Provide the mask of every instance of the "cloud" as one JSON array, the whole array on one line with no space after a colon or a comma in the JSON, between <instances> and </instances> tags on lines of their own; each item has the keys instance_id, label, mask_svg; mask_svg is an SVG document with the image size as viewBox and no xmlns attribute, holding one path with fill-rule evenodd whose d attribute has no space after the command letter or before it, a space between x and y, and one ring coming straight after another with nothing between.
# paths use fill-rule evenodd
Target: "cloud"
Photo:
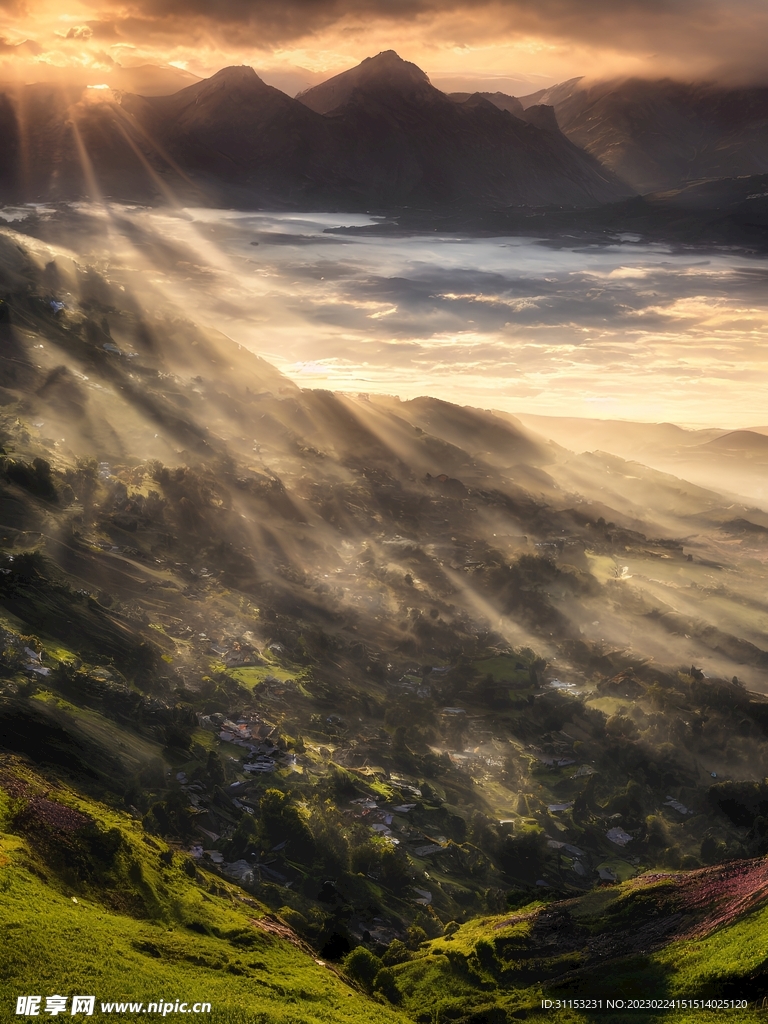
<instances>
[{"instance_id":1,"label":"cloud","mask_svg":"<svg viewBox=\"0 0 768 1024\"><path fill-rule=\"evenodd\" d=\"M358 215L248 213L210 210L176 215L168 210L113 206L110 274L146 309L187 316L234 339L300 379L301 385L412 396L426 394L465 404L522 411L530 396L538 396L527 410L562 415L596 415L595 404L619 401L622 417L743 426L764 421L768 360L768 268L758 259L723 250L706 255L637 243L584 248L519 239L413 236L325 235L325 227L364 222ZM100 222L82 211L60 210L45 228L68 245L77 238L83 261L99 258L103 245ZM627 266L645 271L643 278L612 273ZM88 224L94 228L92 250L86 241Z\"/></svg>"},{"instance_id":2,"label":"cloud","mask_svg":"<svg viewBox=\"0 0 768 1024\"><path fill-rule=\"evenodd\" d=\"M93 31L91 27L87 25L81 26L71 27L66 35L66 39L85 40L89 39L93 35Z\"/></svg>"},{"instance_id":3,"label":"cloud","mask_svg":"<svg viewBox=\"0 0 768 1024\"><path fill-rule=\"evenodd\" d=\"M331 75L381 50L393 48L434 75L439 86L448 74L502 76L507 91L527 92L526 77L548 84L585 73L598 77L639 74L654 77L671 76L681 78L722 77L750 79L768 78L764 56L768 46L768 7L763 0L493 0L280 0L87 0L79 0L77 25L66 24L67 39L88 50L92 47L131 47L136 59L151 63L185 60L194 73L205 76L227 64L247 63L294 72L301 67ZM60 0L0 0L6 32L18 39L28 36L47 51L51 27L62 19ZM290 81L290 92L312 83Z\"/></svg>"},{"instance_id":4,"label":"cloud","mask_svg":"<svg viewBox=\"0 0 768 1024\"><path fill-rule=\"evenodd\" d=\"M28 39L16 44L11 44L4 38L0 36L0 55L7 56L16 56L23 57L36 56L43 52L43 48L36 42Z\"/></svg>"},{"instance_id":5,"label":"cloud","mask_svg":"<svg viewBox=\"0 0 768 1024\"><path fill-rule=\"evenodd\" d=\"M112 5L99 0L100 23L91 23L95 34L103 38L106 32L138 43L161 37L192 45L206 40L232 45L269 48L312 38L321 32L364 33L377 24L391 31L421 34L424 40L459 48L530 37L555 43L643 56L650 68L670 60L696 68L759 64L768 44L768 8L762 0L594 0L281 0L216 0L140 0Z\"/></svg>"}]
</instances>

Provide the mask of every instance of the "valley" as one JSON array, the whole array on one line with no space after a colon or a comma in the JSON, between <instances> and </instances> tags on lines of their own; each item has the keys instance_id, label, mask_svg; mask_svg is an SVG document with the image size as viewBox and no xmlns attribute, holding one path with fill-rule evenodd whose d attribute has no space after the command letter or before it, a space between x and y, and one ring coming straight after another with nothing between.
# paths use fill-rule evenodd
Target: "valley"
<instances>
[{"instance_id":1,"label":"valley","mask_svg":"<svg viewBox=\"0 0 768 1024\"><path fill-rule=\"evenodd\" d=\"M673 474L673 442L692 440L671 428L664 469L583 442L571 426L553 440L557 425L437 399L303 388L235 340L124 283L105 266L42 238L35 221L1 232L0 535L2 906L11 952L2 985L16 994L34 955L37 977L66 992L86 978L97 947L110 950L99 978L99 996L148 1001L159 985L216 1002L213 1020L391 1020L487 1022L543 1016L542 998L653 993L760 1001L763 965L764 879L768 706L765 585L767 517L751 497L717 490L718 459L706 484ZM692 439L705 447L728 430Z\"/></svg>"}]
</instances>

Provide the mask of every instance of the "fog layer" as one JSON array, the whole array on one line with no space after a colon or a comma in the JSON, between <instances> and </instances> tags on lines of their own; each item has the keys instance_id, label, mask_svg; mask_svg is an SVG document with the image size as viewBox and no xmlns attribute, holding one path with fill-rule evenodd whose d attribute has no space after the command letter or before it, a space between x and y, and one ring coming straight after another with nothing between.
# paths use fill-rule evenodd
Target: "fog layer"
<instances>
[{"instance_id":1,"label":"fog layer","mask_svg":"<svg viewBox=\"0 0 768 1024\"><path fill-rule=\"evenodd\" d=\"M412 397L425 393L451 401L510 411L733 427L763 423L767 365L766 261L728 251L678 251L619 235L600 245L565 239L556 244L524 238L365 234L339 230L374 223L360 215L242 213L211 210L152 210L115 204L1 212L3 219L24 218L23 230L70 247L144 302L178 310L224 333L266 358L302 385Z\"/></svg>"}]
</instances>

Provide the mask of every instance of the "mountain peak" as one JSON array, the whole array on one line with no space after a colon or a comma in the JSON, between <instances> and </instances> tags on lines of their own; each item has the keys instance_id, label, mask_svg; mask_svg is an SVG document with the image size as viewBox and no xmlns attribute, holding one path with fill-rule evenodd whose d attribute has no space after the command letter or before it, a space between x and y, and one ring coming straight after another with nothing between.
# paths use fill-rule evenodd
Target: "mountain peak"
<instances>
[{"instance_id":1,"label":"mountain peak","mask_svg":"<svg viewBox=\"0 0 768 1024\"><path fill-rule=\"evenodd\" d=\"M393 50L388 50L363 60L359 65L299 94L296 98L316 112L325 114L347 103L355 92L368 93L381 90L393 90L409 94L434 91L427 75L416 65L403 59Z\"/></svg>"},{"instance_id":2,"label":"mountain peak","mask_svg":"<svg viewBox=\"0 0 768 1024\"><path fill-rule=\"evenodd\" d=\"M269 89L252 67L245 65L239 66L229 66L221 69L209 78L205 79L184 91L190 96L194 95L198 101L204 97L211 97L225 93L240 93L246 96Z\"/></svg>"},{"instance_id":3,"label":"mountain peak","mask_svg":"<svg viewBox=\"0 0 768 1024\"><path fill-rule=\"evenodd\" d=\"M253 68L248 65L231 65L221 69L210 77L210 80L245 80L258 78Z\"/></svg>"},{"instance_id":4,"label":"mountain peak","mask_svg":"<svg viewBox=\"0 0 768 1024\"><path fill-rule=\"evenodd\" d=\"M401 58L395 50L385 50L374 56L366 58L354 70L364 71L369 74L385 73L393 71L399 72L405 77L411 78L415 77L419 80L429 82L428 76L416 65Z\"/></svg>"},{"instance_id":5,"label":"mountain peak","mask_svg":"<svg viewBox=\"0 0 768 1024\"><path fill-rule=\"evenodd\" d=\"M264 84L252 67L245 65L238 66L230 66L223 68L206 80L211 85L252 85L257 83Z\"/></svg>"},{"instance_id":6,"label":"mountain peak","mask_svg":"<svg viewBox=\"0 0 768 1024\"><path fill-rule=\"evenodd\" d=\"M154 98L152 105L155 110L167 116L196 120L207 118L215 122L219 118L230 119L240 115L236 112L246 112L280 100L287 104L293 103L288 97L266 85L250 66L229 66L220 70L210 77L185 88L169 96Z\"/></svg>"}]
</instances>

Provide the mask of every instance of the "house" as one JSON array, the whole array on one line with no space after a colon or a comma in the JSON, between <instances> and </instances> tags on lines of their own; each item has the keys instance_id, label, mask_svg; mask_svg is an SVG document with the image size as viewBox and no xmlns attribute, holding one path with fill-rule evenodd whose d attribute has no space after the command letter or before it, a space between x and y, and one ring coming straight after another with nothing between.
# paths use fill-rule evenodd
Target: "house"
<instances>
[{"instance_id":1,"label":"house","mask_svg":"<svg viewBox=\"0 0 768 1024\"><path fill-rule=\"evenodd\" d=\"M421 858L435 854L445 852L445 848L436 844L425 844L414 849L413 852L416 856Z\"/></svg>"},{"instance_id":2,"label":"house","mask_svg":"<svg viewBox=\"0 0 768 1024\"><path fill-rule=\"evenodd\" d=\"M234 862L224 864L222 868L222 872L229 877L235 879L241 884L251 884L254 879L254 869L246 860L238 860Z\"/></svg>"},{"instance_id":3,"label":"house","mask_svg":"<svg viewBox=\"0 0 768 1024\"><path fill-rule=\"evenodd\" d=\"M274 760L262 756L257 761L250 763L245 763L242 770L250 774L269 773L274 771L276 767Z\"/></svg>"},{"instance_id":4,"label":"house","mask_svg":"<svg viewBox=\"0 0 768 1024\"><path fill-rule=\"evenodd\" d=\"M417 895L415 902L423 906L427 906L431 904L432 900L432 894L430 891L414 887L413 886L414 891Z\"/></svg>"},{"instance_id":5,"label":"house","mask_svg":"<svg viewBox=\"0 0 768 1024\"><path fill-rule=\"evenodd\" d=\"M605 836L613 843L622 847L632 840L632 836L619 827L609 829Z\"/></svg>"},{"instance_id":6,"label":"house","mask_svg":"<svg viewBox=\"0 0 768 1024\"><path fill-rule=\"evenodd\" d=\"M679 801L668 795L663 806L672 808L684 815L694 814L695 812L687 807Z\"/></svg>"}]
</instances>

